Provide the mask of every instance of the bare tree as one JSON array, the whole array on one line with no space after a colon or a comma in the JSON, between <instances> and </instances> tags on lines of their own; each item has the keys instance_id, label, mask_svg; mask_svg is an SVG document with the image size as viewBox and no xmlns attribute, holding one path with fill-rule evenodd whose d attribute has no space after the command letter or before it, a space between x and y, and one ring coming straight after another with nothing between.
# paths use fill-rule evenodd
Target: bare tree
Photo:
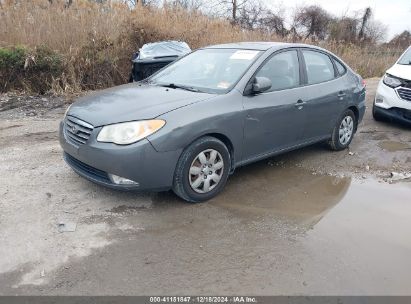
<instances>
[{"instance_id":1,"label":"bare tree","mask_svg":"<svg viewBox=\"0 0 411 304\"><path fill-rule=\"evenodd\" d=\"M331 23L329 27L329 34L328 39L338 41L350 42L354 43L357 39L357 29L359 21L354 17L344 16L340 18L335 18Z\"/></svg>"},{"instance_id":2,"label":"bare tree","mask_svg":"<svg viewBox=\"0 0 411 304\"><path fill-rule=\"evenodd\" d=\"M129 5L134 7L138 6L142 7L143 6L151 6L158 5L159 1L157 0L122 0ZM105 0L100 0L101 1L107 1ZM99 1L99 0L95 0L95 1Z\"/></svg>"},{"instance_id":3,"label":"bare tree","mask_svg":"<svg viewBox=\"0 0 411 304\"><path fill-rule=\"evenodd\" d=\"M270 32L272 32L281 37L286 37L289 33L285 25L284 9L281 7L275 12L271 10L267 10L266 13L261 22L261 27L269 31Z\"/></svg>"},{"instance_id":4,"label":"bare tree","mask_svg":"<svg viewBox=\"0 0 411 304\"><path fill-rule=\"evenodd\" d=\"M240 14L242 9L253 0L214 0L213 10L215 15L217 15L228 16L231 20L233 24L237 24L239 15ZM217 11L222 12L216 14Z\"/></svg>"},{"instance_id":5,"label":"bare tree","mask_svg":"<svg viewBox=\"0 0 411 304\"><path fill-rule=\"evenodd\" d=\"M317 5L311 5L298 8L295 12L293 18L293 25L296 30L300 30L305 38L313 37L323 40L326 38L328 31L328 27L332 19L331 15L321 7Z\"/></svg>"},{"instance_id":6,"label":"bare tree","mask_svg":"<svg viewBox=\"0 0 411 304\"><path fill-rule=\"evenodd\" d=\"M256 29L261 27L262 26L262 22L267 12L267 11L260 1L256 3L248 3L244 4L242 8L240 9L240 13L238 17L237 18L237 24L238 24L243 28L250 30Z\"/></svg>"},{"instance_id":7,"label":"bare tree","mask_svg":"<svg viewBox=\"0 0 411 304\"><path fill-rule=\"evenodd\" d=\"M363 40L359 42L361 42L371 44L375 44L381 42L385 39L387 31L387 26L381 22L377 20L370 20L367 25L365 31Z\"/></svg>"},{"instance_id":8,"label":"bare tree","mask_svg":"<svg viewBox=\"0 0 411 304\"><path fill-rule=\"evenodd\" d=\"M205 2L201 0L173 0L171 1L164 1L166 5L170 5L175 7L179 7L184 9L193 11L196 10L200 10L205 4Z\"/></svg>"},{"instance_id":9,"label":"bare tree","mask_svg":"<svg viewBox=\"0 0 411 304\"><path fill-rule=\"evenodd\" d=\"M401 33L393 37L388 43L391 46L400 47L398 48L404 49L411 45L411 32L407 30L406 30Z\"/></svg>"},{"instance_id":10,"label":"bare tree","mask_svg":"<svg viewBox=\"0 0 411 304\"><path fill-rule=\"evenodd\" d=\"M359 41L364 40L365 36L365 33L367 25L372 15L372 11L370 7L367 7L364 12L363 17L362 15L360 27L358 34L358 39Z\"/></svg>"}]
</instances>

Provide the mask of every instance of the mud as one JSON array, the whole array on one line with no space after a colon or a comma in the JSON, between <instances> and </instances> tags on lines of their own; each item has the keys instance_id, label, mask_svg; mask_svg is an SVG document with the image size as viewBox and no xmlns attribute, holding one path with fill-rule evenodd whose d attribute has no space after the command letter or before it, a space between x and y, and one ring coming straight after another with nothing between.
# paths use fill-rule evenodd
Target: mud
<instances>
[{"instance_id":1,"label":"mud","mask_svg":"<svg viewBox=\"0 0 411 304\"><path fill-rule=\"evenodd\" d=\"M383 141L379 143L379 147L387 151L392 152L400 151L405 150L411 150L411 146L407 144L402 142L390 141Z\"/></svg>"},{"instance_id":2,"label":"mud","mask_svg":"<svg viewBox=\"0 0 411 304\"><path fill-rule=\"evenodd\" d=\"M72 101L72 97L65 97L49 95L35 96L25 95L21 93L10 93L6 94L0 94L0 112L6 112L13 117L20 116L44 116L46 113L65 106Z\"/></svg>"},{"instance_id":3,"label":"mud","mask_svg":"<svg viewBox=\"0 0 411 304\"><path fill-rule=\"evenodd\" d=\"M410 295L411 244L408 239L411 234L411 183L402 181L390 185L388 178L391 172L406 173L411 171L410 150L411 130L394 123L378 123L371 119L369 108L349 151L331 152L321 144L270 159L236 170L222 194L205 204L186 204L171 193L130 193L113 191L93 184L79 177L64 164L57 138L58 123L66 108L51 107L32 117L20 108L0 112L0 295L114 295L203 294L296 295ZM58 232L60 222L77 223L75 232ZM370 106L377 80L367 80L369 92L367 99Z\"/></svg>"}]
</instances>

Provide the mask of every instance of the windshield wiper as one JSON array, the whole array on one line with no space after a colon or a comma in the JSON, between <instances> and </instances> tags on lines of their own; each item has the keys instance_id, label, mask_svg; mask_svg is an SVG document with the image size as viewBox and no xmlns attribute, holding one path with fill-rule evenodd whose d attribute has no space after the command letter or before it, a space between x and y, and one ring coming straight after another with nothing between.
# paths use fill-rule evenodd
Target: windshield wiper
<instances>
[{"instance_id":1,"label":"windshield wiper","mask_svg":"<svg viewBox=\"0 0 411 304\"><path fill-rule=\"evenodd\" d=\"M201 91L197 89L189 86L180 85L172 83L168 84L157 84L160 86L170 88L177 89L181 89L193 92L199 92Z\"/></svg>"}]
</instances>

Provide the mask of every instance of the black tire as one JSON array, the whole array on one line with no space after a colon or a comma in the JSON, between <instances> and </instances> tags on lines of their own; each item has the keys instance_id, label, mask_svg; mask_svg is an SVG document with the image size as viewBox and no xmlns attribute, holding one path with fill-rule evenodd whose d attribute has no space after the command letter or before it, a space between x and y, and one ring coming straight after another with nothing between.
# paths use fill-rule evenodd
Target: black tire
<instances>
[{"instance_id":1,"label":"black tire","mask_svg":"<svg viewBox=\"0 0 411 304\"><path fill-rule=\"evenodd\" d=\"M206 201L216 196L224 187L228 178L231 164L230 154L225 144L216 138L209 136L205 136L195 141L184 150L177 163L173 183L173 190L181 199L194 203ZM208 149L212 149L217 151L221 156L224 165L220 172L221 176L219 181L211 191L204 193L199 193L193 190L190 184L190 179L192 177L189 173L193 162L201 152Z\"/></svg>"},{"instance_id":2,"label":"black tire","mask_svg":"<svg viewBox=\"0 0 411 304\"><path fill-rule=\"evenodd\" d=\"M355 115L352 110L347 109L340 117L337 122L333 130L331 139L330 139L328 143L330 148L335 151L338 151L346 149L350 144L354 136L357 125L357 120ZM351 135L348 141L346 142L341 142L340 139L339 133L341 124L346 117L351 117L351 118L353 122L353 126Z\"/></svg>"},{"instance_id":3,"label":"black tire","mask_svg":"<svg viewBox=\"0 0 411 304\"><path fill-rule=\"evenodd\" d=\"M372 113L372 117L373 115L374 120L378 121L382 121L383 119L383 117L377 112L375 104L373 104Z\"/></svg>"}]
</instances>

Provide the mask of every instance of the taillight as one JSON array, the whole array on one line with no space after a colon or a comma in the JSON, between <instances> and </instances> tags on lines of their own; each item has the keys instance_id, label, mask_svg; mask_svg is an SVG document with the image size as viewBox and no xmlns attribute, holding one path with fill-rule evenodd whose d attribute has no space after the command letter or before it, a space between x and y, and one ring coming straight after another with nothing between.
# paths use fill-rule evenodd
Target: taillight
<instances>
[{"instance_id":1,"label":"taillight","mask_svg":"<svg viewBox=\"0 0 411 304\"><path fill-rule=\"evenodd\" d=\"M356 74L357 77L359 81L359 85L360 84L362 88L366 88L366 83L364 79L358 74Z\"/></svg>"}]
</instances>

